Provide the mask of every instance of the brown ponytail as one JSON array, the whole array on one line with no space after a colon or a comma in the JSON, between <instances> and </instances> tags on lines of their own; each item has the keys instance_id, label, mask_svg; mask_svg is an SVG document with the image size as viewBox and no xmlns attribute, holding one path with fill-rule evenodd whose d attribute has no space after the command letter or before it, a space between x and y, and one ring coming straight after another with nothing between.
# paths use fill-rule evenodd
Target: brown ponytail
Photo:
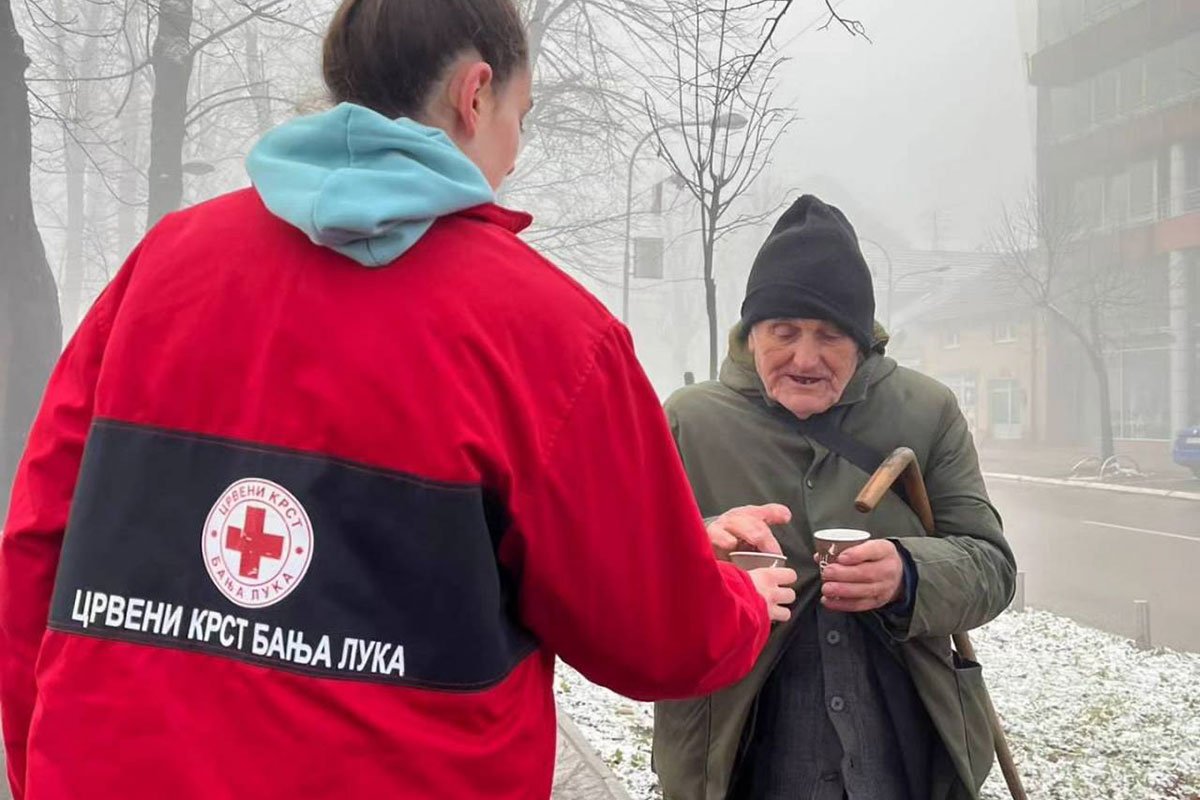
<instances>
[{"instance_id":1,"label":"brown ponytail","mask_svg":"<svg viewBox=\"0 0 1200 800\"><path fill-rule=\"evenodd\" d=\"M473 49L492 68L494 81L500 86L529 62L525 30L513 0L344 0L331 22L323 44L323 77L334 102L353 102L390 117L413 116L421 113L432 89L452 60Z\"/></svg>"}]
</instances>

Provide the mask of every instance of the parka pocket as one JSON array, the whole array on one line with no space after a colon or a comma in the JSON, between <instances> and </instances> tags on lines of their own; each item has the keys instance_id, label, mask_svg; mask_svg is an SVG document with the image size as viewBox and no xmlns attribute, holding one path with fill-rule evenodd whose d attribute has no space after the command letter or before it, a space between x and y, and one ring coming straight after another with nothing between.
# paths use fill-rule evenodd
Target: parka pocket
<instances>
[{"instance_id":1,"label":"parka pocket","mask_svg":"<svg viewBox=\"0 0 1200 800\"><path fill-rule=\"evenodd\" d=\"M995 743L988 717L989 702L980 664L963 658L954 653L954 670L964 723L965 745L976 792L981 788L993 765L995 749Z\"/></svg>"}]
</instances>

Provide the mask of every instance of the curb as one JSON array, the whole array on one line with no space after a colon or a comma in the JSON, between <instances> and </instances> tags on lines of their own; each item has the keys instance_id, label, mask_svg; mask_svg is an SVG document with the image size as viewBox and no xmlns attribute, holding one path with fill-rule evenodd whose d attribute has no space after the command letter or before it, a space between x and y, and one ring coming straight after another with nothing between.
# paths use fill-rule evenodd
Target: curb
<instances>
[{"instance_id":1,"label":"curb","mask_svg":"<svg viewBox=\"0 0 1200 800\"><path fill-rule=\"evenodd\" d=\"M1080 489L1091 489L1130 494L1159 497L1189 501L1200 501L1200 493L1110 484L1086 481L1078 481L1003 473L984 472L983 477L987 479L1043 485L1066 487Z\"/></svg>"},{"instance_id":2,"label":"curb","mask_svg":"<svg viewBox=\"0 0 1200 800\"><path fill-rule=\"evenodd\" d=\"M622 782L602 760L573 721L560 707L557 712L558 727L570 745L578 754L583 761L585 766L599 778L611 800L632 800Z\"/></svg>"}]
</instances>

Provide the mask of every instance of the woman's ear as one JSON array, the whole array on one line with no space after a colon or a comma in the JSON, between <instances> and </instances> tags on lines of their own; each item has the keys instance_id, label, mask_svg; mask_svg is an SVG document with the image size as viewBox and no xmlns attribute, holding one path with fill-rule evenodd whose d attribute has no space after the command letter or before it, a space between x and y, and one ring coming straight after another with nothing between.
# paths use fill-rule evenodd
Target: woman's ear
<instances>
[{"instance_id":1,"label":"woman's ear","mask_svg":"<svg viewBox=\"0 0 1200 800\"><path fill-rule=\"evenodd\" d=\"M486 104L490 102L493 85L493 70L486 62L473 60L463 64L456 70L449 86L450 98L457 117L456 124L468 138L472 138L478 133L480 118Z\"/></svg>"}]
</instances>

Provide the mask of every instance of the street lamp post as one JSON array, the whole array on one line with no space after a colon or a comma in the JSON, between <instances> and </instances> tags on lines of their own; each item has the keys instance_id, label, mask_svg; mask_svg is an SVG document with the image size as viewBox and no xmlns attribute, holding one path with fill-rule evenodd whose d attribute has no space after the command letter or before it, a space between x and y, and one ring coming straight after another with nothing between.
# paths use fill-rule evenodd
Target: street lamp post
<instances>
[{"instance_id":1,"label":"street lamp post","mask_svg":"<svg viewBox=\"0 0 1200 800\"><path fill-rule=\"evenodd\" d=\"M658 128L653 128L640 139L633 150L628 164L627 185L627 192L624 225L624 243L622 285L622 304L621 319L623 323L628 324L631 259L631 224L632 214L631 209L634 171L638 154L646 142L658 133ZM677 125L667 127L677 127Z\"/></svg>"},{"instance_id":2,"label":"street lamp post","mask_svg":"<svg viewBox=\"0 0 1200 800\"><path fill-rule=\"evenodd\" d=\"M680 129L698 124L693 122L676 122L657 128L653 128L637 142L630 157L628 165L626 202L624 226L624 244L622 282L622 302L621 319L623 323L628 324L629 318L629 295L632 266L631 241L632 205L633 178L638 154L643 146L660 131L665 130ZM716 120L716 127L720 129L737 130L746 126L747 118L735 113L722 116Z\"/></svg>"}]
</instances>

